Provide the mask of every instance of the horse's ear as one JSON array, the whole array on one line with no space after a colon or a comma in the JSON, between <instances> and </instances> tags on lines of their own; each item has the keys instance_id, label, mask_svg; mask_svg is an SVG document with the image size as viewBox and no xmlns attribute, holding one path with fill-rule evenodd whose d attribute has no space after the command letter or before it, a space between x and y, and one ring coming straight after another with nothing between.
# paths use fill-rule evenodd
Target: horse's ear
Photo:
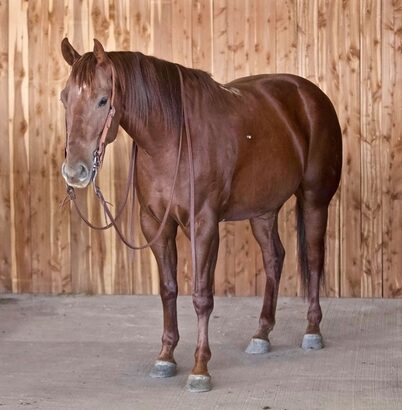
<instances>
[{"instance_id":1,"label":"horse's ear","mask_svg":"<svg viewBox=\"0 0 402 410\"><path fill-rule=\"evenodd\" d=\"M61 48L62 54L66 62L71 66L81 57L80 55L73 47L70 43L67 37L62 40L61 44Z\"/></svg>"},{"instance_id":2,"label":"horse's ear","mask_svg":"<svg viewBox=\"0 0 402 410\"><path fill-rule=\"evenodd\" d=\"M101 43L96 39L94 39L94 47L93 52L97 60L97 64L101 64L105 62L107 58L106 53Z\"/></svg>"}]
</instances>

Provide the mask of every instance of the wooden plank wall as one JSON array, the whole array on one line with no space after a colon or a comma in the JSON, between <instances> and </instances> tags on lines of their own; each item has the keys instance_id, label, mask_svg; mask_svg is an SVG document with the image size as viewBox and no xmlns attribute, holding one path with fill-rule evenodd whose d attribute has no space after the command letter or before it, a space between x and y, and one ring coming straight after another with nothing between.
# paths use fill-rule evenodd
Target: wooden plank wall
<instances>
[{"instance_id":1,"label":"wooden plank wall","mask_svg":"<svg viewBox=\"0 0 402 410\"><path fill-rule=\"evenodd\" d=\"M93 37L102 41L108 50L136 50L211 72L217 81L226 82L240 76L262 73L287 72L302 75L317 84L331 97L339 115L344 139L344 167L341 187L330 206L327 243L325 294L329 296L382 297L401 297L402 293L402 126L400 111L402 103L402 0L93 0L0 0L0 140L0 292L32 292L59 293L68 292L137 294L158 293L158 277L155 260L149 251L134 253L123 246L113 232L103 233L90 231L68 207L59 207L66 193L59 171L64 149L64 112L58 97L69 71L60 54L60 42L66 35L80 52L91 50ZM218 295L262 295L265 281L260 252L252 236L248 222L222 224L220 252L217 265L215 290ZM106 196L115 204L121 196L125 181L130 139L122 131L116 143L108 149L100 184ZM281 210L280 233L287 252L281 286L281 295L298 295L300 284L297 271L294 200L291 199ZM178 237L180 293L191 293L191 261L188 241L181 232ZM102 221L101 212L90 192L80 192L79 199L86 212L96 221ZM137 242L144 241L138 227L133 237ZM126 215L124 223L131 224Z\"/></svg>"}]
</instances>

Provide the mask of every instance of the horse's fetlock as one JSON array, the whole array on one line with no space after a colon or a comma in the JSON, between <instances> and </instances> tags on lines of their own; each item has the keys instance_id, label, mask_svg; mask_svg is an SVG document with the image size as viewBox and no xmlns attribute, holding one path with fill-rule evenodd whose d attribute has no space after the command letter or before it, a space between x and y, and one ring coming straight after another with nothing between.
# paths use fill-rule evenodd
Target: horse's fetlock
<instances>
[{"instance_id":1,"label":"horse's fetlock","mask_svg":"<svg viewBox=\"0 0 402 410\"><path fill-rule=\"evenodd\" d=\"M179 340L179 336L177 335L171 335L165 336L165 334L162 338L162 344L166 349L170 350L170 348L173 352L174 348L178 345Z\"/></svg>"},{"instance_id":2,"label":"horse's fetlock","mask_svg":"<svg viewBox=\"0 0 402 410\"><path fill-rule=\"evenodd\" d=\"M321 322L322 318L322 313L320 305L318 303L311 306L310 307L308 311L307 318L310 323L318 324Z\"/></svg>"},{"instance_id":3,"label":"horse's fetlock","mask_svg":"<svg viewBox=\"0 0 402 410\"><path fill-rule=\"evenodd\" d=\"M201 347L197 347L195 353L195 359L196 361L207 362L211 359L212 355L211 351L209 347L210 346L203 346Z\"/></svg>"}]
</instances>

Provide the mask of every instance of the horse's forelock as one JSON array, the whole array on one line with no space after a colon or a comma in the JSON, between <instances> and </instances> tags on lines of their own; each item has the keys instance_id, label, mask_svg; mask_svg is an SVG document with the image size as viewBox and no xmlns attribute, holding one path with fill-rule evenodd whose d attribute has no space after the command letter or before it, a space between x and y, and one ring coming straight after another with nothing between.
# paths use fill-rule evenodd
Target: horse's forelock
<instances>
[{"instance_id":1,"label":"horse's forelock","mask_svg":"<svg viewBox=\"0 0 402 410\"><path fill-rule=\"evenodd\" d=\"M87 53L83 55L76 61L72 67L71 75L74 80L79 87L87 86L91 87L94 80L97 62L95 55L91 52L92 53Z\"/></svg>"}]
</instances>

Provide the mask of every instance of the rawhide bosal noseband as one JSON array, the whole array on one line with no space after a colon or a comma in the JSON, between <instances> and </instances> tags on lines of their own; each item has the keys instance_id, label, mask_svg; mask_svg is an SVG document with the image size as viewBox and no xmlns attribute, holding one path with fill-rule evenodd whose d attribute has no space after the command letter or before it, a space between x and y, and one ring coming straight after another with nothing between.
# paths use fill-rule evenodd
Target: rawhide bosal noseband
<instances>
[{"instance_id":1,"label":"rawhide bosal noseband","mask_svg":"<svg viewBox=\"0 0 402 410\"><path fill-rule=\"evenodd\" d=\"M109 205L96 182L98 171L102 164L105 152L106 140L115 112L114 102L115 94L115 70L111 62L112 74L112 87L110 104L110 108L106 118L105 123L99 138L98 146L94 153L91 182L96 196L100 201L102 205L107 223L102 226L96 226L87 219L81 211L77 203L74 187L67 185L68 198L72 201L81 219L91 228L97 230L105 230L114 227L119 237L125 245L134 250L139 250L147 248L156 243L160 236L166 224L171 209L179 168L181 158L183 137L183 129L185 130L188 154L189 175L190 183L190 236L192 256L192 263L194 272L197 272L196 264L195 227L195 183L192 144L186 109L184 90L184 83L182 73L179 65L176 65L178 71L180 83L182 107L182 122L180 128L178 153L172 185L168 204L158 230L154 237L148 242L141 246L135 246L125 237L117 223L118 218L120 217L126 205L131 185L133 188L133 203L135 195L135 176L137 145L133 140L129 169L123 202L118 209L115 218L111 213Z\"/></svg>"}]
</instances>

